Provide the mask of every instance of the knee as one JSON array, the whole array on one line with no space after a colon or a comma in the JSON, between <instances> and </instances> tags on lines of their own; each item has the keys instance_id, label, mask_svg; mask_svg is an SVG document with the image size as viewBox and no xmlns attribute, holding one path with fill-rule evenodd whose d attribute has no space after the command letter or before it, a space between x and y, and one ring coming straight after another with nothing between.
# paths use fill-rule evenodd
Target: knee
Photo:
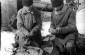
<instances>
[{"instance_id":1,"label":"knee","mask_svg":"<svg viewBox=\"0 0 85 55\"><path fill-rule=\"evenodd\" d=\"M75 41L73 40L69 40L66 44L65 48L68 50L73 48L74 46L75 48Z\"/></svg>"}]
</instances>

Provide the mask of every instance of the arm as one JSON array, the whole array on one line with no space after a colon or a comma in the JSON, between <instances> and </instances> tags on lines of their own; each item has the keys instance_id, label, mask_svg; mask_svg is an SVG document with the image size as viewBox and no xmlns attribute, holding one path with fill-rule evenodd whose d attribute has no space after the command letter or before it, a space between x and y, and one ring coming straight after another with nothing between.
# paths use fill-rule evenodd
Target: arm
<instances>
[{"instance_id":1,"label":"arm","mask_svg":"<svg viewBox=\"0 0 85 55\"><path fill-rule=\"evenodd\" d=\"M23 24L22 16L21 15L21 11L19 9L17 16L17 29L21 32L23 32L23 34L29 34L29 33L25 28Z\"/></svg>"},{"instance_id":2,"label":"arm","mask_svg":"<svg viewBox=\"0 0 85 55\"><path fill-rule=\"evenodd\" d=\"M51 15L51 21L50 28L54 28L52 29L56 28L54 27L53 18L53 12Z\"/></svg>"},{"instance_id":3,"label":"arm","mask_svg":"<svg viewBox=\"0 0 85 55\"><path fill-rule=\"evenodd\" d=\"M39 31L41 29L42 25L41 14L40 13L35 17L36 21L36 26L31 30L30 34L33 35Z\"/></svg>"},{"instance_id":4,"label":"arm","mask_svg":"<svg viewBox=\"0 0 85 55\"><path fill-rule=\"evenodd\" d=\"M64 34L71 33L77 31L76 24L75 25L76 13L75 12L71 12L70 16L68 20L68 25L64 27L60 27L60 34Z\"/></svg>"},{"instance_id":5,"label":"arm","mask_svg":"<svg viewBox=\"0 0 85 55\"><path fill-rule=\"evenodd\" d=\"M51 18L51 22L49 32L54 35L58 32L56 31L55 28L53 17L53 13L52 11Z\"/></svg>"}]
</instances>

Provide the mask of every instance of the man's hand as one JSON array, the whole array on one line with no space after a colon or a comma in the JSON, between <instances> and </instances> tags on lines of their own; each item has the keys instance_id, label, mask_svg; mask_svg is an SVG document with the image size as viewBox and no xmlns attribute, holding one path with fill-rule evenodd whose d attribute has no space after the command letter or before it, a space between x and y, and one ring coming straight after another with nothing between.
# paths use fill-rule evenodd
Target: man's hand
<instances>
[{"instance_id":1,"label":"man's hand","mask_svg":"<svg viewBox=\"0 0 85 55\"><path fill-rule=\"evenodd\" d=\"M50 28L49 31L51 34L59 34L60 32L61 27L60 29L59 25L56 29Z\"/></svg>"},{"instance_id":2,"label":"man's hand","mask_svg":"<svg viewBox=\"0 0 85 55\"><path fill-rule=\"evenodd\" d=\"M52 28L50 28L49 31L50 33L55 34L56 32L56 30Z\"/></svg>"},{"instance_id":3,"label":"man's hand","mask_svg":"<svg viewBox=\"0 0 85 55\"><path fill-rule=\"evenodd\" d=\"M26 37L29 38L33 36L32 32L28 32L30 33L26 33Z\"/></svg>"},{"instance_id":4,"label":"man's hand","mask_svg":"<svg viewBox=\"0 0 85 55\"><path fill-rule=\"evenodd\" d=\"M32 36L33 35L29 32L28 31L21 33L25 36L22 36L28 38Z\"/></svg>"},{"instance_id":5,"label":"man's hand","mask_svg":"<svg viewBox=\"0 0 85 55\"><path fill-rule=\"evenodd\" d=\"M29 35L29 32L27 32L23 33L27 36Z\"/></svg>"},{"instance_id":6,"label":"man's hand","mask_svg":"<svg viewBox=\"0 0 85 55\"><path fill-rule=\"evenodd\" d=\"M60 33L60 29L62 29L58 26L55 30L56 30L56 33Z\"/></svg>"}]
</instances>

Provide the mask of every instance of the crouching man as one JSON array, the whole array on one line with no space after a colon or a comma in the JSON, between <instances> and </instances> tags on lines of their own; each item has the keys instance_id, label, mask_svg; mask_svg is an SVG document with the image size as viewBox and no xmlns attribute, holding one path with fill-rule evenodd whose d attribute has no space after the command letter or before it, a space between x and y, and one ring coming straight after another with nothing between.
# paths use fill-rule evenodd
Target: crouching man
<instances>
[{"instance_id":1,"label":"crouching man","mask_svg":"<svg viewBox=\"0 0 85 55\"><path fill-rule=\"evenodd\" d=\"M41 45L41 32L40 32L42 24L41 17L41 13L38 11L39 10L34 7L33 7L32 3L33 5L33 0L22 0L22 2L23 8L22 8L18 11L17 18L17 27L19 31L18 35L19 37L19 46L22 46L21 49L22 47L23 49L23 45L27 45L29 41L29 37L31 41L35 42L35 46L36 44L39 48Z\"/></svg>"},{"instance_id":2,"label":"crouching man","mask_svg":"<svg viewBox=\"0 0 85 55\"><path fill-rule=\"evenodd\" d=\"M52 5L54 8L53 13L52 11L51 22L51 26L49 31L51 34L56 36L56 37L53 41L53 42L57 49L58 48L59 48L59 52L64 52L65 50L66 49L69 54L72 55L76 55L75 50L75 42L77 35L77 30L75 22L76 16L75 18L76 14L75 11L74 11L69 7L63 4L63 0L51 0Z\"/></svg>"}]
</instances>

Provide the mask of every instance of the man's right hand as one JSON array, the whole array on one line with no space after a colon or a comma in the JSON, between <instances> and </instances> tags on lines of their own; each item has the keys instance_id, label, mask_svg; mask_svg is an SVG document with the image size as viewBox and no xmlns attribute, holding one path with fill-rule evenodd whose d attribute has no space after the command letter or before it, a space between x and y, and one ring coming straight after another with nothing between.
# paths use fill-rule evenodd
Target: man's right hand
<instances>
[{"instance_id":1,"label":"man's right hand","mask_svg":"<svg viewBox=\"0 0 85 55\"><path fill-rule=\"evenodd\" d=\"M27 32L25 33L28 39L29 38L34 35L30 32L31 33Z\"/></svg>"},{"instance_id":2,"label":"man's right hand","mask_svg":"<svg viewBox=\"0 0 85 55\"><path fill-rule=\"evenodd\" d=\"M21 35L25 38L29 38L29 32L26 31L24 32L25 31L21 32Z\"/></svg>"},{"instance_id":3,"label":"man's right hand","mask_svg":"<svg viewBox=\"0 0 85 55\"><path fill-rule=\"evenodd\" d=\"M29 32L24 32L24 33L27 37L29 34Z\"/></svg>"},{"instance_id":4,"label":"man's right hand","mask_svg":"<svg viewBox=\"0 0 85 55\"><path fill-rule=\"evenodd\" d=\"M52 28L50 28L49 31L51 34L55 34L56 32L56 30Z\"/></svg>"},{"instance_id":5,"label":"man's right hand","mask_svg":"<svg viewBox=\"0 0 85 55\"><path fill-rule=\"evenodd\" d=\"M27 31L22 31L24 32L19 31L16 33L20 36L22 36L28 38L32 36L32 34Z\"/></svg>"}]
</instances>

